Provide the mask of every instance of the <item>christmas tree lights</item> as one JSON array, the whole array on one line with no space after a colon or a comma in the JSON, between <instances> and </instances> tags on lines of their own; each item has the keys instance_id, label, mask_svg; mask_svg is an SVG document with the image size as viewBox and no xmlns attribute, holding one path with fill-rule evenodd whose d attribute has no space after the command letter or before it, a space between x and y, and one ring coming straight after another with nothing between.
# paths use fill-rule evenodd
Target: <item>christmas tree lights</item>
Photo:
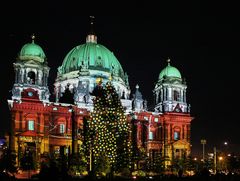
<instances>
[{"instance_id":1,"label":"christmas tree lights","mask_svg":"<svg viewBox=\"0 0 240 181\"><path fill-rule=\"evenodd\" d=\"M92 159L95 170L104 169L100 171L105 171L109 169L116 171L118 171L123 168L130 167L131 149L131 145L129 137L130 135L130 125L127 121L126 117L124 113L124 109L121 103L119 96L116 91L111 82L107 82L104 87L99 83L93 92L95 96L94 103L94 109L87 123L88 125L88 143L90 151L92 151Z\"/></svg>"}]
</instances>

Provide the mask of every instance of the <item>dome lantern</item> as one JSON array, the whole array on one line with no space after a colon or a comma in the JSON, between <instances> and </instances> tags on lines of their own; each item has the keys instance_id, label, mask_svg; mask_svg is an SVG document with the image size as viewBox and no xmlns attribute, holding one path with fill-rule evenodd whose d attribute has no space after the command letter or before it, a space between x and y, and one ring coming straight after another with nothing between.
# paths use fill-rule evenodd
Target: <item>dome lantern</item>
<instances>
[{"instance_id":1,"label":"dome lantern","mask_svg":"<svg viewBox=\"0 0 240 181\"><path fill-rule=\"evenodd\" d=\"M90 16L90 31L86 38L86 43L97 43L97 37L94 32L94 21L95 17L94 16Z\"/></svg>"}]
</instances>

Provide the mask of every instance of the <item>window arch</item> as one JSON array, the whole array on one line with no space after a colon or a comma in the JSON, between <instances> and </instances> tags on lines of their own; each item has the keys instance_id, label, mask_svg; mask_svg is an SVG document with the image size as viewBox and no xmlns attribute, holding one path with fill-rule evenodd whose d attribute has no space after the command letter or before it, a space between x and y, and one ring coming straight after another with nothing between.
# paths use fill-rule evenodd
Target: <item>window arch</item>
<instances>
[{"instance_id":1,"label":"window arch","mask_svg":"<svg viewBox=\"0 0 240 181\"><path fill-rule=\"evenodd\" d=\"M29 71L27 75L27 83L31 84L35 84L35 78L36 80L35 72L33 71Z\"/></svg>"}]
</instances>

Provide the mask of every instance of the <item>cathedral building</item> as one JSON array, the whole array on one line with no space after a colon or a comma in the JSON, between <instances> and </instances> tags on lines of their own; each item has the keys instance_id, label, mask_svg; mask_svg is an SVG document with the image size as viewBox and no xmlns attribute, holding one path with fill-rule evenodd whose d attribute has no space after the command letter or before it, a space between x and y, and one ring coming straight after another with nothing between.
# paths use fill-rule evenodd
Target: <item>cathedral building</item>
<instances>
[{"instance_id":1,"label":"cathedral building","mask_svg":"<svg viewBox=\"0 0 240 181\"><path fill-rule=\"evenodd\" d=\"M82 131L84 122L84 118L88 118L93 110L93 95L91 94L99 79L104 86L110 79L118 94L125 111L127 117L127 121L131 122L135 131L133 137L138 148L143 148L149 157L153 158L159 155L165 159L165 165L171 165L171 161L175 158L182 158L188 156L191 150L190 137L190 126L192 118L190 115L190 106L186 101L187 87L186 83L178 69L172 66L170 60L167 61L166 67L161 70L153 92L155 106L153 111L148 110L147 103L143 98L138 85L137 84L132 95L128 80L128 76L115 56L113 52L97 42L97 36L92 32L87 35L85 43L72 48L63 60L62 66L58 67L58 71L54 86L55 101L51 102L49 99L50 93L48 87L49 68L44 50L35 42L35 36L32 37L32 42L25 44L21 49L13 66L15 73L15 80L12 90L12 97L8 102L11 113L11 131L9 139L9 144L11 149L16 151L18 164L19 164L21 157L26 150L32 152L36 161L40 161L42 156L46 153L65 154L78 152L83 141L82 136ZM72 103L63 102L62 98L66 90L74 93Z\"/></svg>"}]
</instances>

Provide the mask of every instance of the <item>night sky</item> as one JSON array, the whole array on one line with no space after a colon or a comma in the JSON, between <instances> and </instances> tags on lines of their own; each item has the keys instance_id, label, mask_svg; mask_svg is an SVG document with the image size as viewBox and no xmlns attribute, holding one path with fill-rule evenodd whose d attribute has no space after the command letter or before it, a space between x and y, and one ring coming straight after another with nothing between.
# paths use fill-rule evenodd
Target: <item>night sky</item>
<instances>
[{"instance_id":1,"label":"night sky","mask_svg":"<svg viewBox=\"0 0 240 181\"><path fill-rule=\"evenodd\" d=\"M237 54L239 48L238 33L234 21L223 21L216 16L205 15L198 17L193 21L182 19L169 18L167 14L164 16L150 15L118 16L95 16L95 31L98 37L98 42L106 47L113 52L121 64L124 70L129 76L129 82L133 94L135 91L135 85L139 84L143 97L148 100L148 105L152 106L153 96L152 91L157 80L160 72L167 64L165 60L169 57L171 60L171 65L177 67L187 82L187 100L191 105L191 114L194 118L192 122L192 135L191 133L193 154L201 153L201 148L200 139L205 138L207 141L206 149L212 150L214 146L221 148L224 141L228 141L231 147L240 147L239 130L238 123L240 120L238 116L239 110L239 75L239 70ZM1 59L0 63L1 67L0 75L1 83L1 111L0 130L6 130L9 119L7 100L11 98L11 90L14 80L13 64L18 53L23 45L31 41L30 37L33 32L36 36L36 43L42 47L47 57L48 64L51 69L49 79L49 89L53 93L53 84L56 77L57 67L61 65L64 58L71 49L76 46L85 43L85 38L90 28L88 15L83 16L73 11L61 14L52 14L48 12L43 15L37 15L34 21L30 20L31 16L26 13L15 16L7 17L1 33Z\"/></svg>"}]
</instances>

